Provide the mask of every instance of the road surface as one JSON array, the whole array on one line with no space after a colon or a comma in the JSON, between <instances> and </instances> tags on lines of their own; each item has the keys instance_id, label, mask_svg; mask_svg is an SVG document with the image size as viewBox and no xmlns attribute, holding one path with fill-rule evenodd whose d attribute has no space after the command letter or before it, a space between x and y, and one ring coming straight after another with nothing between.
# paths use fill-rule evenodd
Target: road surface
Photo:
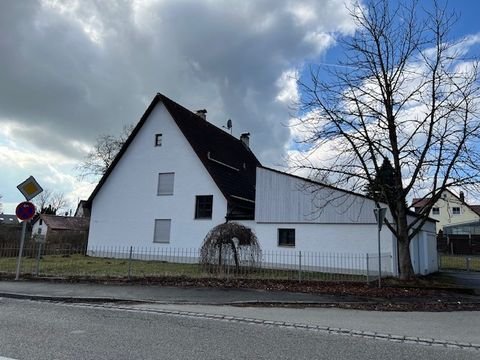
<instances>
[{"instance_id":1,"label":"road surface","mask_svg":"<svg viewBox=\"0 0 480 360\"><path fill-rule=\"evenodd\" d=\"M114 305L110 308L91 305L53 303L2 298L0 302L0 358L17 359L218 359L406 359L479 359L479 351L412 344L332 334L304 329L273 326L263 323L247 323L190 316L182 316L153 311L134 305Z\"/></svg>"}]
</instances>

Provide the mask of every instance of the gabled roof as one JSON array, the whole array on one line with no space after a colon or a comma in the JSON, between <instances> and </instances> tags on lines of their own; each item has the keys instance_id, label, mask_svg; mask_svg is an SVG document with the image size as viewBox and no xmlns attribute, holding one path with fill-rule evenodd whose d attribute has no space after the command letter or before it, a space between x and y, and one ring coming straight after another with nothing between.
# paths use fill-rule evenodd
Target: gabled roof
<instances>
[{"instance_id":1,"label":"gabled roof","mask_svg":"<svg viewBox=\"0 0 480 360\"><path fill-rule=\"evenodd\" d=\"M474 212L480 216L480 205L470 205L470 207Z\"/></svg>"},{"instance_id":2,"label":"gabled roof","mask_svg":"<svg viewBox=\"0 0 480 360\"><path fill-rule=\"evenodd\" d=\"M468 204L457 195L451 191L447 189L448 190L444 190L449 193L454 197L462 204L469 208L478 215L480 216L480 205L470 205ZM431 199L431 197L427 197L425 198L415 198L412 200L412 204L411 206L415 208L423 208Z\"/></svg>"},{"instance_id":3,"label":"gabled roof","mask_svg":"<svg viewBox=\"0 0 480 360\"><path fill-rule=\"evenodd\" d=\"M87 200L80 200L77 206L76 210L74 214L75 217L90 217L90 209L88 208L88 204Z\"/></svg>"},{"instance_id":4,"label":"gabled roof","mask_svg":"<svg viewBox=\"0 0 480 360\"><path fill-rule=\"evenodd\" d=\"M158 92L114 160L101 179L88 200L89 206L119 161L158 103L162 102L214 181L229 203L230 207L238 205L240 207L253 209L255 196L255 185L256 167L261 165L257 158L243 142L205 120L201 117L163 95Z\"/></svg>"},{"instance_id":5,"label":"gabled roof","mask_svg":"<svg viewBox=\"0 0 480 360\"><path fill-rule=\"evenodd\" d=\"M59 216L54 215L40 214L40 218L45 222L49 229L58 230L84 231L88 230L89 224L90 219L83 217Z\"/></svg>"}]
</instances>

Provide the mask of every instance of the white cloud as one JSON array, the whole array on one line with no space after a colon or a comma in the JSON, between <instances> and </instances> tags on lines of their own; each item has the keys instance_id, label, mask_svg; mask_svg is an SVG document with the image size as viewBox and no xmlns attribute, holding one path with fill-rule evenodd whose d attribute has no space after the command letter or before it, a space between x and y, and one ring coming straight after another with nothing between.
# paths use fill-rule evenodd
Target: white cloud
<instances>
[{"instance_id":1,"label":"white cloud","mask_svg":"<svg viewBox=\"0 0 480 360\"><path fill-rule=\"evenodd\" d=\"M5 155L2 164L9 175L0 177L0 192L10 199L14 196L11 189L26 175L26 170L39 172L46 183L61 187L66 192L81 191L72 168L82 157L100 133L119 133L123 125L136 122L156 92L161 92L190 109L207 108L210 121L221 127L230 117L234 123L234 136L246 131L252 132L252 147L264 164L283 163L290 132L286 125L292 112L289 103L298 99L298 90L292 76L296 75L306 61L324 53L334 44L335 33L349 31L352 25L342 1L278 0L233 2L228 0L206 1L189 0L135 1L109 0L102 1L56 0L4 2L0 2L0 32L9 35L0 42L0 144Z\"/></svg>"}]
</instances>

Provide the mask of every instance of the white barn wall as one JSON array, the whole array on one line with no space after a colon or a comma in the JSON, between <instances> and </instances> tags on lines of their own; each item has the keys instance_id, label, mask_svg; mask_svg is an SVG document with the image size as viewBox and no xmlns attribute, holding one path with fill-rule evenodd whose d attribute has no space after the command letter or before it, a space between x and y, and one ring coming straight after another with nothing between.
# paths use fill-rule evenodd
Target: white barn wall
<instances>
[{"instance_id":1,"label":"white barn wall","mask_svg":"<svg viewBox=\"0 0 480 360\"><path fill-rule=\"evenodd\" d=\"M355 224L372 224L376 223L373 211L376 203L366 198L319 185L296 177L263 168L257 168L255 216L256 221L260 223L308 223Z\"/></svg>"},{"instance_id":2,"label":"white barn wall","mask_svg":"<svg viewBox=\"0 0 480 360\"><path fill-rule=\"evenodd\" d=\"M437 241L436 238L436 224L433 222L427 221L422 228L422 229L412 240L410 244L410 251L413 268L416 274L424 275L438 271ZM413 221L413 217L409 217L409 222Z\"/></svg>"},{"instance_id":3,"label":"white barn wall","mask_svg":"<svg viewBox=\"0 0 480 360\"><path fill-rule=\"evenodd\" d=\"M297 252L315 252L325 254L349 254L363 255L370 254L378 254L378 232L374 213L375 203L371 200L355 195L330 188L322 187L299 178L264 168L257 168L257 174L255 223L253 226L264 251L278 251L290 253ZM295 247L284 247L278 245L278 228L291 228L295 229L296 238ZM381 253L393 255L393 234L384 226L381 232ZM389 273L395 273L395 263L392 258L382 266L383 270ZM364 263L357 266L363 267Z\"/></svg>"},{"instance_id":4,"label":"white barn wall","mask_svg":"<svg viewBox=\"0 0 480 360\"><path fill-rule=\"evenodd\" d=\"M198 248L209 230L216 225L224 222L227 209L226 200L164 106L160 102L152 112L96 196L93 201L89 237L89 248L118 246L123 247L131 246L156 248L163 247L173 247ZM213 210L212 219L194 219L195 195L213 195ZM153 242L155 219L171 219L170 244L161 244ZM157 196L158 173L174 172L174 195ZM157 132L162 134L162 146L158 147L153 146Z\"/></svg>"}]
</instances>

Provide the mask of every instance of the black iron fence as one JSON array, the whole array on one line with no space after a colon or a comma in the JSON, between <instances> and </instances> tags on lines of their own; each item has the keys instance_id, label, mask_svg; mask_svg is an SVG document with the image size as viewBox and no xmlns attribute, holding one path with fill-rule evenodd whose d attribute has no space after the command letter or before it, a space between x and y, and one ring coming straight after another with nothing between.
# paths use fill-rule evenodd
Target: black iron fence
<instances>
[{"instance_id":1,"label":"black iron fence","mask_svg":"<svg viewBox=\"0 0 480 360\"><path fill-rule=\"evenodd\" d=\"M32 242L24 249L20 269L22 276L60 277L119 278L133 279L150 277L175 276L198 278L216 277L227 278L275 279L333 281L372 281L379 277L379 259L377 254L328 253L296 251L263 251L253 254L247 249L226 247L216 253L206 261L201 255L200 250L195 248L148 247L93 247L71 246L64 248ZM11 276L15 274L19 249L15 247L0 247L0 275ZM391 254L381 254L381 276L391 276L392 258Z\"/></svg>"}]
</instances>

